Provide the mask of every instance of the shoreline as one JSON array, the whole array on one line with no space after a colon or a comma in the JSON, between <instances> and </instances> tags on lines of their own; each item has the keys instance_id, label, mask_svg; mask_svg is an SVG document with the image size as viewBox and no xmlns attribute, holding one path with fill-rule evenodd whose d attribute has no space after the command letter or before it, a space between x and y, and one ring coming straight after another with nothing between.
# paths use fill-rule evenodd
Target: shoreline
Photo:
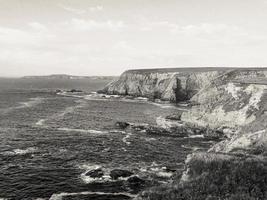
<instances>
[{"instance_id":1,"label":"shoreline","mask_svg":"<svg viewBox=\"0 0 267 200\"><path fill-rule=\"evenodd\" d=\"M160 73L152 70L143 72L142 70L133 70L127 71L117 80L107 85L101 92L108 94L132 94L137 97L138 92L142 96L160 96L160 99L164 99L168 96L171 101L175 100L184 99L181 95L187 95L190 87L196 88L199 90L191 96L187 97L190 102L194 102L187 110L187 112L183 112L178 120L182 122L184 129L180 127L175 130L171 129L167 131L163 129L153 128L146 128L152 134L159 134L169 136L176 132L188 134L190 132L196 135L202 133L207 136L221 139L206 152L189 154L185 162L186 167L181 177L176 178L173 184L164 185L148 189L140 193L135 199L138 200L155 200L162 199L175 200L180 198L185 200L193 199L197 200L216 199L227 199L232 200L247 199L251 200L255 198L262 200L267 198L267 124L266 116L267 102L267 69L251 69L236 69L223 71L207 72L191 72L190 70L185 73L175 72L171 74L163 71ZM206 84L198 85L194 85L206 80ZM179 91L178 92L180 96L177 96L177 87ZM249 188L244 187L245 182ZM254 81L260 78L261 81ZM193 82L193 86L188 84Z\"/></svg>"}]
</instances>

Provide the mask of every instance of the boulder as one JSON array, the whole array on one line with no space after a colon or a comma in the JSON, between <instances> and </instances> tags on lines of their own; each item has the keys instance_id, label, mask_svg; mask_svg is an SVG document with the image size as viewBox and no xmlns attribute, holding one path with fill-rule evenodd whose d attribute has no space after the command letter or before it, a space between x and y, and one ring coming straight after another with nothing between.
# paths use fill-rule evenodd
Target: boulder
<instances>
[{"instance_id":1,"label":"boulder","mask_svg":"<svg viewBox=\"0 0 267 200\"><path fill-rule=\"evenodd\" d=\"M131 125L127 122L116 122L115 126L121 128L121 129L125 129L129 126Z\"/></svg>"},{"instance_id":2,"label":"boulder","mask_svg":"<svg viewBox=\"0 0 267 200\"><path fill-rule=\"evenodd\" d=\"M180 121L181 119L182 112L179 112L166 116L166 119L171 120Z\"/></svg>"},{"instance_id":3,"label":"boulder","mask_svg":"<svg viewBox=\"0 0 267 200\"><path fill-rule=\"evenodd\" d=\"M129 178L128 177L127 183L128 187L133 188L131 189L136 189L141 187L145 185L146 183L146 181L142 179L137 176L133 176Z\"/></svg>"},{"instance_id":4,"label":"boulder","mask_svg":"<svg viewBox=\"0 0 267 200\"><path fill-rule=\"evenodd\" d=\"M92 178L101 178L104 174L103 170L99 168L100 169L95 169L90 171L85 174L86 176L90 176Z\"/></svg>"},{"instance_id":5,"label":"boulder","mask_svg":"<svg viewBox=\"0 0 267 200\"><path fill-rule=\"evenodd\" d=\"M115 169L110 172L110 177L115 180L119 178L120 177L128 177L132 175L133 175L133 173L127 170L117 169Z\"/></svg>"}]
</instances>

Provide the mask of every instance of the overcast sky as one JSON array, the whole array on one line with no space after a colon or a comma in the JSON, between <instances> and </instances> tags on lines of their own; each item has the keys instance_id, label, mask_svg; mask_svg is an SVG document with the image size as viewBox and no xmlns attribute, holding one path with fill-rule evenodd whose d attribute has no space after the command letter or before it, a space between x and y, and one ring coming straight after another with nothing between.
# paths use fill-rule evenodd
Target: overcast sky
<instances>
[{"instance_id":1,"label":"overcast sky","mask_svg":"<svg viewBox=\"0 0 267 200\"><path fill-rule=\"evenodd\" d=\"M118 75L127 69L140 68L171 67L230 66L238 66L242 67L251 66L267 66L267 0L0 0L0 76L12 76L37 75L61 73L77 75Z\"/></svg>"}]
</instances>

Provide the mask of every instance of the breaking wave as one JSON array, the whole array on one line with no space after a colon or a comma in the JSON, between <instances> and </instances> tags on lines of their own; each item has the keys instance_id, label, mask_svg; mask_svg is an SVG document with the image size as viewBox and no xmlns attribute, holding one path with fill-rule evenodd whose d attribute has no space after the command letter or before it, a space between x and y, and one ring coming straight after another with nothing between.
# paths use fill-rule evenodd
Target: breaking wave
<instances>
[{"instance_id":1,"label":"breaking wave","mask_svg":"<svg viewBox=\"0 0 267 200\"><path fill-rule=\"evenodd\" d=\"M34 147L28 147L30 148L22 149L15 149L11 151L6 151L1 154L8 156L13 155L24 155L28 154L35 153L38 149Z\"/></svg>"},{"instance_id":2,"label":"breaking wave","mask_svg":"<svg viewBox=\"0 0 267 200\"><path fill-rule=\"evenodd\" d=\"M60 131L71 132L75 132L84 133L99 134L103 134L108 133L107 131L103 131L88 129L90 130L85 129L81 129L67 128L63 127L65 128L58 128L56 129Z\"/></svg>"},{"instance_id":3,"label":"breaking wave","mask_svg":"<svg viewBox=\"0 0 267 200\"><path fill-rule=\"evenodd\" d=\"M13 111L14 110L20 109L33 107L37 105L42 103L44 99L39 97L35 97L37 98L30 98L30 100L25 102L21 102L17 103L20 105L16 106L10 107L2 109L0 109L1 113L2 114L6 114Z\"/></svg>"},{"instance_id":4,"label":"breaking wave","mask_svg":"<svg viewBox=\"0 0 267 200\"><path fill-rule=\"evenodd\" d=\"M167 128L173 127L176 126L182 126L182 124L177 121L172 121L168 120L161 116L160 116L156 118L156 121L157 125L161 127L166 129Z\"/></svg>"},{"instance_id":5,"label":"breaking wave","mask_svg":"<svg viewBox=\"0 0 267 200\"><path fill-rule=\"evenodd\" d=\"M79 195L97 195L101 196L105 195L117 197L115 196L123 196L127 197L132 198L136 197L136 195L133 195L129 193L113 193L97 192L82 192L78 193L67 193L53 194L49 200L61 200L65 197Z\"/></svg>"},{"instance_id":6,"label":"breaking wave","mask_svg":"<svg viewBox=\"0 0 267 200\"><path fill-rule=\"evenodd\" d=\"M125 137L124 136L122 140L125 144L129 145L132 143L128 141L127 140L131 137L132 133L127 133Z\"/></svg>"}]
</instances>

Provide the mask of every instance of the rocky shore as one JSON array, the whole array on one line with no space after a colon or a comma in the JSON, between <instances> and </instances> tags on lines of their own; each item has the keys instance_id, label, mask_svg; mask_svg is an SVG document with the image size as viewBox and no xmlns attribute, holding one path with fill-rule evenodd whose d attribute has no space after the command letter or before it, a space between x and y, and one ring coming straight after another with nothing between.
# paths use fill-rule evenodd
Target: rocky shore
<instances>
[{"instance_id":1,"label":"rocky shore","mask_svg":"<svg viewBox=\"0 0 267 200\"><path fill-rule=\"evenodd\" d=\"M141 193L135 198L139 200L176 199L193 200L222 199L237 200L241 199L252 200L267 198L267 83L267 68L257 68L240 69L232 68L211 68L195 70L190 69L144 70L134 70L125 72L118 80L114 81L101 91L101 93L139 96L176 102L183 101L188 101L191 106L187 112L174 116L170 116L165 120L177 121L178 123L168 127L152 127L148 125L136 125L125 122L118 123L117 127L126 128L141 129L149 134L158 134L176 137L182 137L196 135L201 135L222 140L206 152L189 154L186 162L186 168L182 175L174 179L172 183L149 189Z\"/></svg>"}]
</instances>

